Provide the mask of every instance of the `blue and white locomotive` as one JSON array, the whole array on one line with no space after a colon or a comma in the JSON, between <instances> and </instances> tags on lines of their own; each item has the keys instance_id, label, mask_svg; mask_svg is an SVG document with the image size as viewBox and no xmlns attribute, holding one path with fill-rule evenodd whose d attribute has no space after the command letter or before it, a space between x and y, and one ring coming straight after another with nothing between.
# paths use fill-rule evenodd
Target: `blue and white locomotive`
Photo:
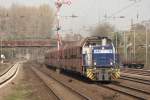
<instances>
[{"instance_id":1,"label":"blue and white locomotive","mask_svg":"<svg viewBox=\"0 0 150 100\"><path fill-rule=\"evenodd\" d=\"M107 37L97 37L92 39L92 38L84 44L82 50L83 60L83 64L85 72L86 77L90 78L92 80L97 80L95 81L104 80L108 81L114 79L121 77L120 76L120 72L118 63L119 63L117 55L115 51L114 45L113 44L111 40Z\"/></svg>"},{"instance_id":2,"label":"blue and white locomotive","mask_svg":"<svg viewBox=\"0 0 150 100\"><path fill-rule=\"evenodd\" d=\"M58 52L58 49L56 48L51 49L45 56L45 61L46 65L50 66L54 66L56 68L62 70L60 69L66 70L77 73L86 77L94 81L107 81L121 77L120 76L120 72L118 62L118 58L116 55L115 49L113 44L111 40L107 37L92 36L81 40L82 41L70 42L68 43L62 47L61 52ZM59 56L59 61L58 59Z\"/></svg>"}]
</instances>

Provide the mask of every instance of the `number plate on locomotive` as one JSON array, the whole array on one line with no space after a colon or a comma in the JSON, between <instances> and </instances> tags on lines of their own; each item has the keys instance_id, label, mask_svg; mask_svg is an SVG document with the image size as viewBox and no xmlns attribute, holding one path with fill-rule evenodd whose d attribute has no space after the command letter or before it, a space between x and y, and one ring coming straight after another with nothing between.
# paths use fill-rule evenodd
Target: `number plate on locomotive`
<instances>
[{"instance_id":1,"label":"number plate on locomotive","mask_svg":"<svg viewBox=\"0 0 150 100\"><path fill-rule=\"evenodd\" d=\"M101 50L98 49L94 50L95 55L97 53L112 53L114 52L110 49L111 50Z\"/></svg>"}]
</instances>

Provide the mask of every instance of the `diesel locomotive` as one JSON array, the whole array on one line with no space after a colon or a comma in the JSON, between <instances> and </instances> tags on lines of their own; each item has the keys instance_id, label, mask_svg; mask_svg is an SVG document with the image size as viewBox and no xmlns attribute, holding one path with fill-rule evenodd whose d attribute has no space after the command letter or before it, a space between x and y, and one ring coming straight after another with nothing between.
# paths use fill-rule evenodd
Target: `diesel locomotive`
<instances>
[{"instance_id":1,"label":"diesel locomotive","mask_svg":"<svg viewBox=\"0 0 150 100\"><path fill-rule=\"evenodd\" d=\"M66 70L80 74L94 81L110 81L116 79L120 77L120 72L119 61L118 56L115 51L115 48L112 41L107 37L91 36L93 37L88 37L80 41L76 42L69 43L62 47L59 52L58 52L57 48L54 48L49 51L45 56L45 61L46 65L52 66L61 69Z\"/></svg>"}]
</instances>

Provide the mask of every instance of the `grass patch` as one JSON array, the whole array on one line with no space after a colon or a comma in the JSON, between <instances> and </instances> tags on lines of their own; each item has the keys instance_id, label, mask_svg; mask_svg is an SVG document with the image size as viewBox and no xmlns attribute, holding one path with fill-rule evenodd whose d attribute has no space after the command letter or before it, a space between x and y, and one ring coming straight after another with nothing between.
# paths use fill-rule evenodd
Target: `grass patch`
<instances>
[{"instance_id":1,"label":"grass patch","mask_svg":"<svg viewBox=\"0 0 150 100\"><path fill-rule=\"evenodd\" d=\"M34 96L32 96L33 94L33 92L29 85L23 84L19 84L21 85L17 85L12 89L12 93L8 95L5 99L6 100L37 100L39 99Z\"/></svg>"}]
</instances>

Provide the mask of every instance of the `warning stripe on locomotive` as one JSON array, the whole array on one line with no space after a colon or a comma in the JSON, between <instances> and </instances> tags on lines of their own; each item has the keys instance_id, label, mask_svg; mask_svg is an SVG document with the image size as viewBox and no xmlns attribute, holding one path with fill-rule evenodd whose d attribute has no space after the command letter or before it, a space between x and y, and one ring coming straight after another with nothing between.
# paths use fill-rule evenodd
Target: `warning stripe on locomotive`
<instances>
[{"instance_id":1,"label":"warning stripe on locomotive","mask_svg":"<svg viewBox=\"0 0 150 100\"><path fill-rule=\"evenodd\" d=\"M112 73L111 77L113 78L111 79L116 79L120 78L120 70L119 69L115 69Z\"/></svg>"},{"instance_id":2,"label":"warning stripe on locomotive","mask_svg":"<svg viewBox=\"0 0 150 100\"><path fill-rule=\"evenodd\" d=\"M86 73L88 78L92 79L90 80L95 80L95 76L92 69L87 69Z\"/></svg>"},{"instance_id":3,"label":"warning stripe on locomotive","mask_svg":"<svg viewBox=\"0 0 150 100\"><path fill-rule=\"evenodd\" d=\"M116 79L115 75L112 74L111 77L112 79Z\"/></svg>"}]
</instances>

